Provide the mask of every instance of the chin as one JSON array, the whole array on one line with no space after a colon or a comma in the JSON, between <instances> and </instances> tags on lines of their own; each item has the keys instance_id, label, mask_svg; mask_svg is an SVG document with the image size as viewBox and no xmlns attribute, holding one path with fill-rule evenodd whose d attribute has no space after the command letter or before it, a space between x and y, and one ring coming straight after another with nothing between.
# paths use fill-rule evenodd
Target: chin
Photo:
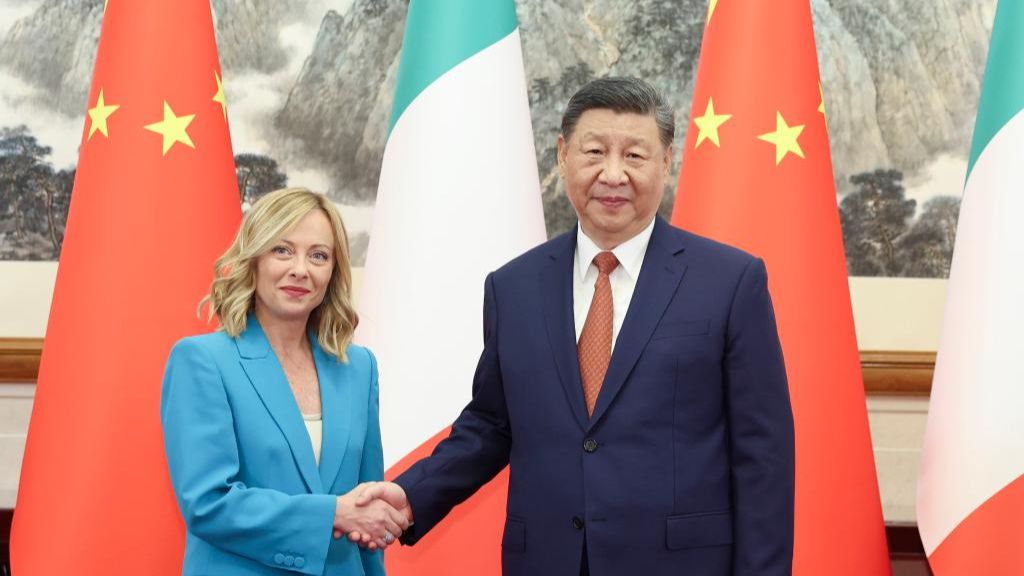
<instances>
[{"instance_id":1,"label":"chin","mask_svg":"<svg viewBox=\"0 0 1024 576\"><path fill-rule=\"evenodd\" d=\"M273 311L274 315L283 320L295 320L308 319L313 309L298 308L293 306L286 306Z\"/></svg>"}]
</instances>

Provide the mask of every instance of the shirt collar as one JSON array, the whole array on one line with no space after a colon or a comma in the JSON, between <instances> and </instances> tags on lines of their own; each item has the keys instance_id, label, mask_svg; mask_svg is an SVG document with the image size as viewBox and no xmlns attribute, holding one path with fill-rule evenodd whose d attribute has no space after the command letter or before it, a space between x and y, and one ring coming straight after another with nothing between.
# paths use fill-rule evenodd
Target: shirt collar
<instances>
[{"instance_id":1,"label":"shirt collar","mask_svg":"<svg viewBox=\"0 0 1024 576\"><path fill-rule=\"evenodd\" d=\"M643 259L652 234L657 215L647 227L635 236L620 244L611 251L619 261L619 265L631 278L635 280L642 265ZM582 230L582 226L577 224L577 269L581 282L585 277L587 272L595 256L603 250L594 243Z\"/></svg>"}]
</instances>

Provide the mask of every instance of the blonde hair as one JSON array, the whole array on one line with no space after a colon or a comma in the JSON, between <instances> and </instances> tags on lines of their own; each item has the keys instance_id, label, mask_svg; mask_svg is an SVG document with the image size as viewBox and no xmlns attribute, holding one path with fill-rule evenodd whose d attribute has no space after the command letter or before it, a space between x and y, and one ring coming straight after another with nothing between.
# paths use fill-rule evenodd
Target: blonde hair
<instances>
[{"instance_id":1,"label":"blonde hair","mask_svg":"<svg viewBox=\"0 0 1024 576\"><path fill-rule=\"evenodd\" d=\"M207 320L218 319L220 324L218 329L236 338L246 329L248 313L253 310L255 303L256 259L266 252L310 212L319 209L329 218L334 238L335 263L323 302L310 314L309 325L314 328L321 348L343 362L347 362L346 351L358 323L358 317L352 301L352 281L347 234L341 217L333 203L326 197L303 188L286 188L269 193L258 200L244 216L239 230L232 244L214 264L214 278L209 293L199 304L198 312L201 318L203 307L208 305Z\"/></svg>"}]
</instances>

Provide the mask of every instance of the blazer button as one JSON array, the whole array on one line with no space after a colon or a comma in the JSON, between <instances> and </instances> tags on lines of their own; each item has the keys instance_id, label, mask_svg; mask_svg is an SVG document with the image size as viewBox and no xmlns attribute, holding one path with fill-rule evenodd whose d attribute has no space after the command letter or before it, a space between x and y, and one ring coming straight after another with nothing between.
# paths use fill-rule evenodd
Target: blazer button
<instances>
[{"instance_id":1,"label":"blazer button","mask_svg":"<svg viewBox=\"0 0 1024 576\"><path fill-rule=\"evenodd\" d=\"M596 440L592 438L588 438L584 441L583 446L584 450L589 453L592 453L596 451L598 447L598 444Z\"/></svg>"},{"instance_id":2,"label":"blazer button","mask_svg":"<svg viewBox=\"0 0 1024 576\"><path fill-rule=\"evenodd\" d=\"M581 518L577 516L578 517L573 517L572 522L573 527L577 529L582 529L584 526L584 522Z\"/></svg>"},{"instance_id":3,"label":"blazer button","mask_svg":"<svg viewBox=\"0 0 1024 576\"><path fill-rule=\"evenodd\" d=\"M296 557L294 560L294 566L297 568L301 568L305 565L306 561L303 557Z\"/></svg>"},{"instance_id":4,"label":"blazer button","mask_svg":"<svg viewBox=\"0 0 1024 576\"><path fill-rule=\"evenodd\" d=\"M294 557L289 555L284 558L284 565L289 566L293 566L294 562Z\"/></svg>"},{"instance_id":5,"label":"blazer button","mask_svg":"<svg viewBox=\"0 0 1024 576\"><path fill-rule=\"evenodd\" d=\"M278 564L283 564L285 556L281 553L277 553L274 557L274 562Z\"/></svg>"}]
</instances>

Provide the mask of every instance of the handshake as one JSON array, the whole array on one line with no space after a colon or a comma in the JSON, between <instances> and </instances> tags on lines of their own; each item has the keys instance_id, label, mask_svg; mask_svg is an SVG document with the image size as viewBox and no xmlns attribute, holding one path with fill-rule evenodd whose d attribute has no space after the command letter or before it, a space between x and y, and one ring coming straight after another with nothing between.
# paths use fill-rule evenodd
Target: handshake
<instances>
[{"instance_id":1,"label":"handshake","mask_svg":"<svg viewBox=\"0 0 1024 576\"><path fill-rule=\"evenodd\" d=\"M371 482L361 484L348 493L337 498L336 509L333 527L333 537L339 538L346 534L350 540L369 550L383 549L392 544L411 525L413 518L412 510L404 491L399 485L389 482Z\"/></svg>"}]
</instances>

